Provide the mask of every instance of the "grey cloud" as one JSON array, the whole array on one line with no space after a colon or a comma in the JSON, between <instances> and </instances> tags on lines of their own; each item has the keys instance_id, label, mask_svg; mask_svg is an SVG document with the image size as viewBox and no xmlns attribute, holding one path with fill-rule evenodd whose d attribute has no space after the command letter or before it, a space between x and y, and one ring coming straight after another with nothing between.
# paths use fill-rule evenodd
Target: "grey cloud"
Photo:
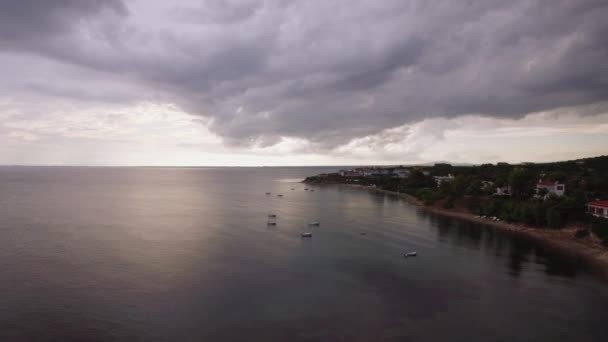
<instances>
[{"instance_id":1,"label":"grey cloud","mask_svg":"<svg viewBox=\"0 0 608 342\"><path fill-rule=\"evenodd\" d=\"M50 1L32 0L22 0L18 1L0 1L0 39L4 46L27 46L33 49L32 43L41 41L54 35L67 34L82 20L95 17L104 11L110 11L122 16L127 15L127 9L121 0L54 0Z\"/></svg>"},{"instance_id":2,"label":"grey cloud","mask_svg":"<svg viewBox=\"0 0 608 342\"><path fill-rule=\"evenodd\" d=\"M134 99L149 98L148 90L192 113L212 118L212 129L232 144L274 144L283 136L305 138L328 148L389 128L431 117L453 117L471 113L490 116L517 118L531 112L608 101L608 2L599 0L559 1L526 0L508 1L301 1L210 1L167 7L165 2L150 2L139 7L117 1L66 1L26 1L0 6L0 41L11 43L3 48L36 53L58 61L91 70L91 82L114 77L127 80L134 90L126 93ZM87 96L80 92L69 92L54 86L58 96ZM95 23L82 33L80 18L91 18ZM141 8L155 12L163 21L152 21ZM106 96L107 101L124 101L121 97ZM37 89L52 93L49 87L39 84ZM108 75L98 79L99 71Z\"/></svg>"},{"instance_id":3,"label":"grey cloud","mask_svg":"<svg viewBox=\"0 0 608 342\"><path fill-rule=\"evenodd\" d=\"M177 7L172 10L172 14L179 20L185 20L190 21L196 24L202 23L213 23L222 24L246 20L254 14L257 8L256 0L234 0L230 1L222 0L208 0L203 2L197 7Z\"/></svg>"}]
</instances>

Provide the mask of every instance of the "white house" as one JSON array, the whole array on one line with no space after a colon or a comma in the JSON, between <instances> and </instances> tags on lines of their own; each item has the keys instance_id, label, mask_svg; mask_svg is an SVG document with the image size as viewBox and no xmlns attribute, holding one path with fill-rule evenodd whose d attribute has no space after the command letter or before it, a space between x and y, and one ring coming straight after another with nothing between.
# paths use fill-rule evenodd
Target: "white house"
<instances>
[{"instance_id":1,"label":"white house","mask_svg":"<svg viewBox=\"0 0 608 342\"><path fill-rule=\"evenodd\" d=\"M588 203L587 206L587 213L596 217L608 218L608 200L602 200L598 201L593 201Z\"/></svg>"},{"instance_id":2,"label":"white house","mask_svg":"<svg viewBox=\"0 0 608 342\"><path fill-rule=\"evenodd\" d=\"M366 169L362 169L362 171L361 171L363 175L363 176L368 177L372 176L374 174L374 170L369 168L364 168Z\"/></svg>"},{"instance_id":3,"label":"white house","mask_svg":"<svg viewBox=\"0 0 608 342\"><path fill-rule=\"evenodd\" d=\"M565 191L565 185L556 181L554 182L548 181L544 181L541 179L536 185L536 190L537 194L543 189L547 189L547 194L546 196L550 194L554 194L558 196L563 196Z\"/></svg>"},{"instance_id":4,"label":"white house","mask_svg":"<svg viewBox=\"0 0 608 342\"><path fill-rule=\"evenodd\" d=\"M406 169L396 169L394 172L398 178L405 178L409 177L410 173L410 170Z\"/></svg>"},{"instance_id":5,"label":"white house","mask_svg":"<svg viewBox=\"0 0 608 342\"><path fill-rule=\"evenodd\" d=\"M392 169L386 168L375 168L371 169L371 176L387 176L392 174L393 173Z\"/></svg>"},{"instance_id":6,"label":"white house","mask_svg":"<svg viewBox=\"0 0 608 342\"><path fill-rule=\"evenodd\" d=\"M450 174L447 175L449 176L434 176L434 180L436 181L437 185L437 187L440 187L442 183L449 182L450 182L455 178Z\"/></svg>"},{"instance_id":7,"label":"white house","mask_svg":"<svg viewBox=\"0 0 608 342\"><path fill-rule=\"evenodd\" d=\"M352 169L354 170L340 170L340 175L344 177L360 177L364 174L357 169Z\"/></svg>"},{"instance_id":8,"label":"white house","mask_svg":"<svg viewBox=\"0 0 608 342\"><path fill-rule=\"evenodd\" d=\"M511 196L512 192L511 186L509 185L502 185L504 186L496 187L496 192L493 194L496 196Z\"/></svg>"},{"instance_id":9,"label":"white house","mask_svg":"<svg viewBox=\"0 0 608 342\"><path fill-rule=\"evenodd\" d=\"M482 189L484 190L488 190L494 188L494 182L490 181L481 180L482 185Z\"/></svg>"}]
</instances>

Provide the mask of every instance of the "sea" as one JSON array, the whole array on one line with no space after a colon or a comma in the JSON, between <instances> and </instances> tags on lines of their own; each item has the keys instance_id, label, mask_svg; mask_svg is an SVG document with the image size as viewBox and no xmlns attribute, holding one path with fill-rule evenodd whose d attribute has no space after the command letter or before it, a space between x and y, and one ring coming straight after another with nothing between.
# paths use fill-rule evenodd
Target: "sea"
<instances>
[{"instance_id":1,"label":"sea","mask_svg":"<svg viewBox=\"0 0 608 342\"><path fill-rule=\"evenodd\" d=\"M521 237L476 224L432 214L392 196L338 185L312 186L300 182L307 176L338 170L332 167L282 168L35 167L0 166L0 341L486 341L608 341L608 285L582 262ZM276 225L268 225L268 214L276 215ZM417 252L415 257L403 257L408 252ZM309 226L310 221L320 221L319 226ZM300 235L305 232L313 233L308 239Z\"/></svg>"}]
</instances>

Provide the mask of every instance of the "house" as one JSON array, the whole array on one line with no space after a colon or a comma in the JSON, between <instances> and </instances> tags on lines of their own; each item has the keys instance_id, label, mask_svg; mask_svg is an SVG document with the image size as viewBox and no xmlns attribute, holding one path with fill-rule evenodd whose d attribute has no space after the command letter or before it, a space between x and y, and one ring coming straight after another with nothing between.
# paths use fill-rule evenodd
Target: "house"
<instances>
[{"instance_id":1,"label":"house","mask_svg":"<svg viewBox=\"0 0 608 342\"><path fill-rule=\"evenodd\" d=\"M353 169L355 170L340 170L340 175L344 177L359 177L363 176L362 172L361 172L357 169Z\"/></svg>"},{"instance_id":2,"label":"house","mask_svg":"<svg viewBox=\"0 0 608 342\"><path fill-rule=\"evenodd\" d=\"M373 176L374 172L374 170L370 168L363 168L365 169L360 169L360 171L364 177L369 177Z\"/></svg>"},{"instance_id":3,"label":"house","mask_svg":"<svg viewBox=\"0 0 608 342\"><path fill-rule=\"evenodd\" d=\"M487 190L488 190L494 187L494 182L490 181L481 180L482 185L482 189Z\"/></svg>"},{"instance_id":4,"label":"house","mask_svg":"<svg viewBox=\"0 0 608 342\"><path fill-rule=\"evenodd\" d=\"M455 178L450 174L447 175L449 176L435 176L433 177L437 184L437 187L440 187L442 183L450 182Z\"/></svg>"},{"instance_id":5,"label":"house","mask_svg":"<svg viewBox=\"0 0 608 342\"><path fill-rule=\"evenodd\" d=\"M399 178L405 178L409 177L410 173L410 170L406 169L396 169L394 172L395 175Z\"/></svg>"},{"instance_id":6,"label":"house","mask_svg":"<svg viewBox=\"0 0 608 342\"><path fill-rule=\"evenodd\" d=\"M503 186L496 187L496 192L492 195L497 196L511 196L512 194L512 190L510 185L501 185Z\"/></svg>"},{"instance_id":7,"label":"house","mask_svg":"<svg viewBox=\"0 0 608 342\"><path fill-rule=\"evenodd\" d=\"M393 171L392 169L386 168L375 168L371 169L371 176L388 176L392 175Z\"/></svg>"},{"instance_id":8,"label":"house","mask_svg":"<svg viewBox=\"0 0 608 342\"><path fill-rule=\"evenodd\" d=\"M540 193L544 188L547 192L546 196L545 197L551 194L554 194L558 196L563 196L565 191L565 185L556 181L552 182L553 181L544 181L541 179L536 185L536 190L537 196L541 194Z\"/></svg>"},{"instance_id":9,"label":"house","mask_svg":"<svg viewBox=\"0 0 608 342\"><path fill-rule=\"evenodd\" d=\"M608 218L608 200L599 200L597 201L593 201L588 203L587 206L587 213L593 216L597 217Z\"/></svg>"}]
</instances>

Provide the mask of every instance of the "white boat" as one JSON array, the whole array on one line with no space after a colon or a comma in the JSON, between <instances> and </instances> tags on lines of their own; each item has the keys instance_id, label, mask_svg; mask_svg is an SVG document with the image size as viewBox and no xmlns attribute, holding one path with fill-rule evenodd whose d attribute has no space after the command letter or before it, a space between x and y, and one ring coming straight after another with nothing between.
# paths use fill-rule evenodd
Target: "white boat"
<instances>
[{"instance_id":1,"label":"white boat","mask_svg":"<svg viewBox=\"0 0 608 342\"><path fill-rule=\"evenodd\" d=\"M311 188L310 192L314 192L316 190L312 189Z\"/></svg>"},{"instance_id":2,"label":"white boat","mask_svg":"<svg viewBox=\"0 0 608 342\"><path fill-rule=\"evenodd\" d=\"M277 197L283 197L283 195L282 194L278 194Z\"/></svg>"},{"instance_id":3,"label":"white boat","mask_svg":"<svg viewBox=\"0 0 608 342\"><path fill-rule=\"evenodd\" d=\"M301 237L312 237L312 233L310 232L303 232L305 233L301 233Z\"/></svg>"},{"instance_id":4,"label":"white boat","mask_svg":"<svg viewBox=\"0 0 608 342\"><path fill-rule=\"evenodd\" d=\"M278 224L275 222L268 222L267 225L270 226L275 226Z\"/></svg>"},{"instance_id":5,"label":"white boat","mask_svg":"<svg viewBox=\"0 0 608 342\"><path fill-rule=\"evenodd\" d=\"M268 214L268 218L275 218L278 216L275 214Z\"/></svg>"},{"instance_id":6,"label":"white boat","mask_svg":"<svg viewBox=\"0 0 608 342\"><path fill-rule=\"evenodd\" d=\"M407 252L409 253L405 253L404 256L405 257L413 257L417 256L417 252Z\"/></svg>"},{"instance_id":7,"label":"white boat","mask_svg":"<svg viewBox=\"0 0 608 342\"><path fill-rule=\"evenodd\" d=\"M271 195L271 193L269 192L264 193L267 195Z\"/></svg>"},{"instance_id":8,"label":"white boat","mask_svg":"<svg viewBox=\"0 0 608 342\"><path fill-rule=\"evenodd\" d=\"M361 232L360 235L366 235L366 233L365 232Z\"/></svg>"},{"instance_id":9,"label":"white boat","mask_svg":"<svg viewBox=\"0 0 608 342\"><path fill-rule=\"evenodd\" d=\"M312 226L319 226L320 224L321 223L317 221L316 221L309 222L309 225Z\"/></svg>"}]
</instances>

